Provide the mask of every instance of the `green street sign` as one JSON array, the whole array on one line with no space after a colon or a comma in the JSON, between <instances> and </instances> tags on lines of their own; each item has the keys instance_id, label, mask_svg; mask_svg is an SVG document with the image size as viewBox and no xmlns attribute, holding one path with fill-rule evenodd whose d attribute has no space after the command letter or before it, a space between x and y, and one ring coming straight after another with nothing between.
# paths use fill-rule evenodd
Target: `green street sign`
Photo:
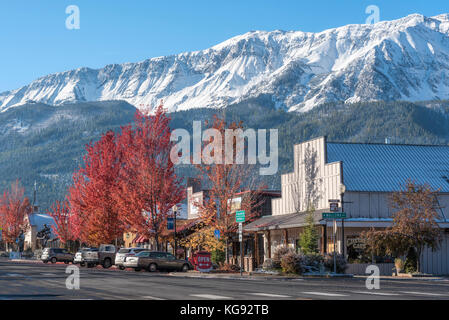
<instances>
[{"instance_id":1,"label":"green street sign","mask_svg":"<svg viewBox=\"0 0 449 320\"><path fill-rule=\"evenodd\" d=\"M322 218L325 219L342 219L346 218L346 213L344 212L325 212L327 213L322 213Z\"/></svg>"},{"instance_id":2,"label":"green street sign","mask_svg":"<svg viewBox=\"0 0 449 320\"><path fill-rule=\"evenodd\" d=\"M239 211L237 211L235 216L236 218L236 222L239 223L245 222L245 211L243 210Z\"/></svg>"}]
</instances>

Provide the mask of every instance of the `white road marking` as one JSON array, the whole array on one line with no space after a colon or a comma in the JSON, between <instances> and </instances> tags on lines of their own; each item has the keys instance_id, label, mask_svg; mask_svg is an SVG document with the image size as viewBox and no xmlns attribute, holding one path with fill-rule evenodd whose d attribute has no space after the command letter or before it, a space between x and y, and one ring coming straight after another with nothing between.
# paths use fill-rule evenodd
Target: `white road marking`
<instances>
[{"instance_id":1,"label":"white road marking","mask_svg":"<svg viewBox=\"0 0 449 320\"><path fill-rule=\"evenodd\" d=\"M247 293L250 295L262 296L266 297L281 298L290 298L291 296L275 294L265 293Z\"/></svg>"},{"instance_id":2,"label":"white road marking","mask_svg":"<svg viewBox=\"0 0 449 320\"><path fill-rule=\"evenodd\" d=\"M57 276L57 274L51 273L41 273L41 275L46 276Z\"/></svg>"},{"instance_id":3,"label":"white road marking","mask_svg":"<svg viewBox=\"0 0 449 320\"><path fill-rule=\"evenodd\" d=\"M390 293L374 291L352 291L352 293L361 294L369 294L373 295L390 296L396 296L400 294L395 293Z\"/></svg>"},{"instance_id":4,"label":"white road marking","mask_svg":"<svg viewBox=\"0 0 449 320\"><path fill-rule=\"evenodd\" d=\"M11 277L18 277L23 276L21 274L13 273L7 273L4 275Z\"/></svg>"},{"instance_id":5,"label":"white road marking","mask_svg":"<svg viewBox=\"0 0 449 320\"><path fill-rule=\"evenodd\" d=\"M193 294L189 296L196 297L206 299L216 300L220 300L222 299L227 300L232 299L232 298L224 296L220 296L211 294Z\"/></svg>"},{"instance_id":6,"label":"white road marking","mask_svg":"<svg viewBox=\"0 0 449 320\"><path fill-rule=\"evenodd\" d=\"M334 293L324 292L303 292L303 294L318 295L323 296L340 297L344 297L349 295L347 295Z\"/></svg>"},{"instance_id":7,"label":"white road marking","mask_svg":"<svg viewBox=\"0 0 449 320\"><path fill-rule=\"evenodd\" d=\"M157 297L151 296L143 296L144 299L153 300L165 300L165 299Z\"/></svg>"},{"instance_id":8,"label":"white road marking","mask_svg":"<svg viewBox=\"0 0 449 320\"><path fill-rule=\"evenodd\" d=\"M401 291L402 293L407 294L418 295L435 296L444 296L444 294L433 293L423 292L404 291Z\"/></svg>"}]
</instances>

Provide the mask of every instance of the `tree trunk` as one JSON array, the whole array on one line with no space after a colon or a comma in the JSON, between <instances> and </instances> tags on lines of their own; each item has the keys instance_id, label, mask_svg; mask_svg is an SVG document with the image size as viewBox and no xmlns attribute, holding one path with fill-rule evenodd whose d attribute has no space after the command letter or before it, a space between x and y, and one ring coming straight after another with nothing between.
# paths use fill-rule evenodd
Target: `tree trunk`
<instances>
[{"instance_id":1,"label":"tree trunk","mask_svg":"<svg viewBox=\"0 0 449 320\"><path fill-rule=\"evenodd\" d=\"M156 251L159 251L160 247L159 249L159 238L157 232L155 235Z\"/></svg>"},{"instance_id":2,"label":"tree trunk","mask_svg":"<svg viewBox=\"0 0 449 320\"><path fill-rule=\"evenodd\" d=\"M421 263L420 259L421 257L422 249L421 247L417 247L417 273L421 273Z\"/></svg>"},{"instance_id":3,"label":"tree trunk","mask_svg":"<svg viewBox=\"0 0 449 320\"><path fill-rule=\"evenodd\" d=\"M226 237L225 252L226 260L226 264L229 264L229 252L228 248L229 244L228 245L228 240Z\"/></svg>"}]
</instances>

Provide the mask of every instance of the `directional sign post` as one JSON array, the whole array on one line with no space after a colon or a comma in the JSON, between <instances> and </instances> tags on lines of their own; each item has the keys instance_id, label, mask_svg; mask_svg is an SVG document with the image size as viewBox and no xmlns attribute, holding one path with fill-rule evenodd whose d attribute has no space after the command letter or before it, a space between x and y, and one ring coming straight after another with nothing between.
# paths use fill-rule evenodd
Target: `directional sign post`
<instances>
[{"instance_id":1,"label":"directional sign post","mask_svg":"<svg viewBox=\"0 0 449 320\"><path fill-rule=\"evenodd\" d=\"M236 222L239 223L239 232L240 252L240 273L242 277L243 267L243 224L245 221L245 211L243 210L241 210L236 212Z\"/></svg>"},{"instance_id":2,"label":"directional sign post","mask_svg":"<svg viewBox=\"0 0 449 320\"><path fill-rule=\"evenodd\" d=\"M325 219L342 219L346 218L346 213L344 212L326 212L322 214L322 218Z\"/></svg>"},{"instance_id":3,"label":"directional sign post","mask_svg":"<svg viewBox=\"0 0 449 320\"><path fill-rule=\"evenodd\" d=\"M245 222L245 211L243 210L239 211L237 211L236 214L236 221L237 223L241 223Z\"/></svg>"},{"instance_id":4,"label":"directional sign post","mask_svg":"<svg viewBox=\"0 0 449 320\"><path fill-rule=\"evenodd\" d=\"M334 259L334 273L336 273L336 243L337 223L337 219L345 219L346 217L346 213L344 212L326 212L322 214L322 218L325 219L333 219L333 239L334 255L333 253ZM331 204L335 203L336 202L331 202Z\"/></svg>"}]
</instances>

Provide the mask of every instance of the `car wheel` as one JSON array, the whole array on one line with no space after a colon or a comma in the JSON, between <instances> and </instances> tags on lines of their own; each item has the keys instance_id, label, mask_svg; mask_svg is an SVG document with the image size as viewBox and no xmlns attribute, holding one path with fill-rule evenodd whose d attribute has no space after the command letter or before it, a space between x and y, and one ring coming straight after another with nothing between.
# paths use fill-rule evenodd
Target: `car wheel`
<instances>
[{"instance_id":1,"label":"car wheel","mask_svg":"<svg viewBox=\"0 0 449 320\"><path fill-rule=\"evenodd\" d=\"M184 264L182 267L181 271L184 272L190 271L188 270L190 269L189 266L187 264Z\"/></svg>"},{"instance_id":2,"label":"car wheel","mask_svg":"<svg viewBox=\"0 0 449 320\"><path fill-rule=\"evenodd\" d=\"M125 270L125 267L123 266L119 266L120 271L121 270Z\"/></svg>"},{"instance_id":3,"label":"car wheel","mask_svg":"<svg viewBox=\"0 0 449 320\"><path fill-rule=\"evenodd\" d=\"M134 270L137 272L141 271L141 268L135 268Z\"/></svg>"},{"instance_id":4,"label":"car wheel","mask_svg":"<svg viewBox=\"0 0 449 320\"><path fill-rule=\"evenodd\" d=\"M148 269L150 272L154 272L157 271L157 265L153 263L149 265Z\"/></svg>"},{"instance_id":5,"label":"car wheel","mask_svg":"<svg viewBox=\"0 0 449 320\"><path fill-rule=\"evenodd\" d=\"M107 269L111 267L112 266L111 259L107 258L104 260L102 267L103 265L103 268Z\"/></svg>"},{"instance_id":6,"label":"car wheel","mask_svg":"<svg viewBox=\"0 0 449 320\"><path fill-rule=\"evenodd\" d=\"M43 263L47 264L49 262L47 261L43 261Z\"/></svg>"},{"instance_id":7,"label":"car wheel","mask_svg":"<svg viewBox=\"0 0 449 320\"><path fill-rule=\"evenodd\" d=\"M64 261L65 264L69 264L71 262L67 261Z\"/></svg>"},{"instance_id":8,"label":"car wheel","mask_svg":"<svg viewBox=\"0 0 449 320\"><path fill-rule=\"evenodd\" d=\"M80 264L81 267L84 267L85 265L84 261L83 263L82 261Z\"/></svg>"},{"instance_id":9,"label":"car wheel","mask_svg":"<svg viewBox=\"0 0 449 320\"><path fill-rule=\"evenodd\" d=\"M52 260L50 260L52 264L54 264L58 261L57 260L54 256L53 258L50 259Z\"/></svg>"}]
</instances>

